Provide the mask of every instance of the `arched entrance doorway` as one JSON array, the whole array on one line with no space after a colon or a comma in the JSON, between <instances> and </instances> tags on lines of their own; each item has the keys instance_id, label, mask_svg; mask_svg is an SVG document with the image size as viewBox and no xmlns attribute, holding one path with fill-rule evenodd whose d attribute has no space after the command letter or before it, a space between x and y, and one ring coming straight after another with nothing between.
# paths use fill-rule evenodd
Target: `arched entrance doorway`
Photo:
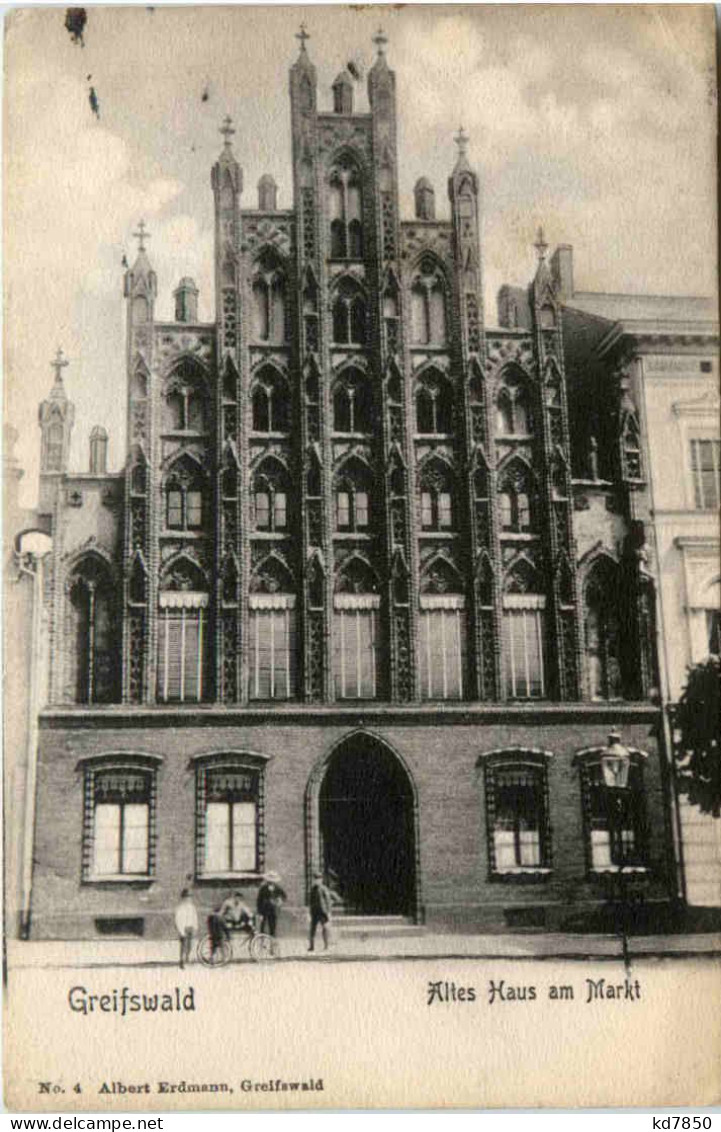
<instances>
[{"instance_id":1,"label":"arched entrance doorway","mask_svg":"<svg viewBox=\"0 0 721 1132\"><path fill-rule=\"evenodd\" d=\"M316 865L320 865L342 902L344 912L365 915L413 915L415 911L415 817L413 788L408 773L393 752L373 736L356 733L337 747L325 765L318 795L318 837Z\"/></svg>"}]
</instances>

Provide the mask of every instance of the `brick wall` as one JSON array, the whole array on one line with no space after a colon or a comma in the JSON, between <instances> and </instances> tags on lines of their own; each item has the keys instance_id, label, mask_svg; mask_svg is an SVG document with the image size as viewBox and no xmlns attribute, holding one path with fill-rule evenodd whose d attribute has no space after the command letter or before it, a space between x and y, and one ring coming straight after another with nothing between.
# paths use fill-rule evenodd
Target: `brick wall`
<instances>
[{"instance_id":1,"label":"brick wall","mask_svg":"<svg viewBox=\"0 0 721 1132\"><path fill-rule=\"evenodd\" d=\"M249 751L269 757L266 770L266 867L280 872L289 898L284 914L285 931L303 930L305 922L306 852L307 792L313 771L361 721L317 713L286 720L254 714L209 718L143 715L137 722L120 712L43 720L40 754L32 935L36 938L94 937L96 916L142 916L147 937L172 935L172 911L181 888L194 873L195 778L192 758L214 752ZM489 711L457 712L447 724L412 710L364 715L365 729L388 744L402 759L412 779L416 797L422 913L428 925L463 928L504 926L510 909L528 907L550 927L574 909L604 897L597 880L586 878L579 771L571 762L576 750L604 744L611 713L621 725L624 743L649 753L644 772L650 831L650 877L643 883L649 899L667 896L668 837L659 756L650 733L655 718L652 709L621 707L617 710L545 711L540 705L535 712ZM152 883L82 883L83 757L120 752L159 756L156 865ZM519 746L549 751L549 785L553 867L550 877L534 883L489 879L483 774L477 763L482 752ZM199 907L207 911L233 886L191 881ZM243 891L252 898L257 882L243 882Z\"/></svg>"}]
</instances>

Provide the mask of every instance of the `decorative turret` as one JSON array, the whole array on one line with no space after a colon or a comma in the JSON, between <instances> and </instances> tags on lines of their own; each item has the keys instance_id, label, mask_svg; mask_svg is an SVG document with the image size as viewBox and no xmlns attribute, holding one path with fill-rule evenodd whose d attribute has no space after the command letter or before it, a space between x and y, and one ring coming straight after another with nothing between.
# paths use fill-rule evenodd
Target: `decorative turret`
<instances>
[{"instance_id":1,"label":"decorative turret","mask_svg":"<svg viewBox=\"0 0 721 1132\"><path fill-rule=\"evenodd\" d=\"M477 174L470 164L467 156L468 136L461 125L455 139L458 151L456 162L448 183L448 192L451 208L460 303L463 320L464 337L469 354L480 354L483 349L483 293L479 222L479 183Z\"/></svg>"},{"instance_id":2,"label":"decorative turret","mask_svg":"<svg viewBox=\"0 0 721 1132\"><path fill-rule=\"evenodd\" d=\"M124 294L129 303L129 331L153 321L154 302L157 295L157 277L150 264L145 245L145 241L151 237L142 219L134 235L138 240L138 251L135 262L132 267L126 271L124 279Z\"/></svg>"},{"instance_id":3,"label":"decorative turret","mask_svg":"<svg viewBox=\"0 0 721 1132\"><path fill-rule=\"evenodd\" d=\"M336 78L332 86L333 94L334 112L340 114L351 114L353 110L353 82L348 71L345 67Z\"/></svg>"},{"instance_id":4,"label":"decorative turret","mask_svg":"<svg viewBox=\"0 0 721 1132\"><path fill-rule=\"evenodd\" d=\"M218 323L220 356L228 350L235 354L237 347L238 291L237 258L240 241L240 198L243 186L243 174L233 152L232 139L235 132L230 116L226 116L220 129L224 139L223 151L212 168L211 183L214 193L215 215L216 318Z\"/></svg>"},{"instance_id":5,"label":"decorative turret","mask_svg":"<svg viewBox=\"0 0 721 1132\"><path fill-rule=\"evenodd\" d=\"M68 399L63 382L62 371L68 364L62 353L62 349L58 348L57 354L51 365L55 372L54 382L48 398L39 405L39 423L41 430L40 496L39 509L42 514L52 510L58 476L66 472L68 460L72 427L74 422L74 406Z\"/></svg>"},{"instance_id":6,"label":"decorative turret","mask_svg":"<svg viewBox=\"0 0 721 1132\"><path fill-rule=\"evenodd\" d=\"M175 304L175 318L177 322L188 323L195 323L198 319L198 289L193 279L189 277L183 277L174 292Z\"/></svg>"},{"instance_id":7,"label":"decorative turret","mask_svg":"<svg viewBox=\"0 0 721 1132\"><path fill-rule=\"evenodd\" d=\"M556 329L558 324L558 316L556 296L553 280L546 258L548 250L548 245L544 237L543 227L539 227L535 244L538 258L538 264L534 280L531 286L531 306L534 311L537 323L541 330L552 331Z\"/></svg>"},{"instance_id":8,"label":"decorative turret","mask_svg":"<svg viewBox=\"0 0 721 1132\"><path fill-rule=\"evenodd\" d=\"M258 207L259 211L273 212L277 210L277 198L278 190L277 185L272 175L267 173L262 175L258 183Z\"/></svg>"},{"instance_id":9,"label":"decorative turret","mask_svg":"<svg viewBox=\"0 0 721 1132\"><path fill-rule=\"evenodd\" d=\"M426 177L422 176L416 183L414 188L415 208L415 213L416 219L432 221L435 220L435 193L432 185Z\"/></svg>"},{"instance_id":10,"label":"decorative turret","mask_svg":"<svg viewBox=\"0 0 721 1132\"><path fill-rule=\"evenodd\" d=\"M302 115L317 113L317 76L316 69L311 61L305 44L311 37L302 23L296 37L300 43L300 49L298 57L290 70L290 87L292 111L294 115L298 112ZM298 141L294 133L294 145Z\"/></svg>"},{"instance_id":11,"label":"decorative turret","mask_svg":"<svg viewBox=\"0 0 721 1132\"><path fill-rule=\"evenodd\" d=\"M372 113L381 117L395 119L395 75L388 65L385 50L388 40L382 29L379 29L373 40L377 48L377 56L375 62L368 75L368 97Z\"/></svg>"}]
</instances>

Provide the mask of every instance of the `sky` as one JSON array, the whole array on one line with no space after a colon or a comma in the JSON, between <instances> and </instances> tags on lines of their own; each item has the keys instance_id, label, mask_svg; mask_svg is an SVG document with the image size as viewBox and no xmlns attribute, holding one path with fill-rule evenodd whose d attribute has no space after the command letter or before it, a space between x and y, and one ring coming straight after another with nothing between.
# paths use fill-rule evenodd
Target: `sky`
<instances>
[{"instance_id":1,"label":"sky","mask_svg":"<svg viewBox=\"0 0 721 1132\"><path fill-rule=\"evenodd\" d=\"M63 376L76 413L70 468L87 470L89 429L100 423L110 432L109 467L119 470L125 455L125 315L122 256L134 259L137 222L144 217L150 232L149 255L158 277L157 318L172 318L172 292L182 275L192 275L200 289L200 319L213 320L213 215L210 170L223 145L218 129L226 113L235 119L234 152L244 172L243 207L257 207L257 180L266 170L277 178L280 208L292 205L288 70L298 52L295 34L303 19L311 36L307 49L318 70L320 110L331 110L331 81L350 57L368 69L376 52L371 40L380 24L388 37L387 58L396 75L401 212L413 218L413 183L424 174L434 183L438 218L448 218L447 179L455 159L454 135L462 124L470 138L469 157L480 176L487 324L495 324L497 290L505 282L525 286L535 270L535 230L542 223L549 245L573 244L576 288L617 292L714 295L716 286L716 104L713 14L711 6L371 6L345 7L89 7L83 47L64 28L65 8L24 9L10 14L5 27L5 415L21 434L17 453L24 467L23 502L30 507L36 500L39 439L36 408L52 386L51 360L60 344L70 362ZM356 109L367 109L365 83L356 86ZM97 118L88 102L91 85L100 104Z\"/></svg>"}]
</instances>

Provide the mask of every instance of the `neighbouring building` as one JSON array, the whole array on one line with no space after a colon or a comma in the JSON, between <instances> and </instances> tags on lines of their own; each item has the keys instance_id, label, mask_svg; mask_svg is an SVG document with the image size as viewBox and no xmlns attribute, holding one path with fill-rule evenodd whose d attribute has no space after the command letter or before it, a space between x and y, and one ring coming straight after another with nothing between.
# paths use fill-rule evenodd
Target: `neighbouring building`
<instances>
[{"instance_id":1,"label":"neighbouring building","mask_svg":"<svg viewBox=\"0 0 721 1132\"><path fill-rule=\"evenodd\" d=\"M446 928L556 926L605 900L619 850L648 902L676 894L668 766L660 741L655 611L658 570L640 380L604 317L577 315L557 283L563 248L549 261L539 233L537 271L527 290L502 289L497 327L484 314L478 180L462 132L448 182L451 220L436 219L434 186L422 178L415 187L415 218L399 217L395 86L382 35L368 81L370 113L353 112L354 82L344 69L332 86L332 110L320 110L316 75L303 34L290 77L294 183L292 205L281 209L273 177L260 178L257 207L247 207L229 119L211 181L215 209L215 320L200 323L194 280L180 279L172 323L156 318L157 281L140 225L138 257L126 274L128 451L122 471L107 471L107 434L93 430L87 473L66 466L73 415L58 357L54 385L40 412L42 451L40 510L53 527L48 599L50 672L48 703L40 717L31 932L34 938L169 934L179 889L189 883L205 908L234 886L251 896L265 869L280 872L287 892L286 930L303 927L310 877L321 867L335 885L347 914L400 917ZM634 755L629 788L619 806L608 808L598 759L613 727Z\"/></svg>"},{"instance_id":2,"label":"neighbouring building","mask_svg":"<svg viewBox=\"0 0 721 1132\"><path fill-rule=\"evenodd\" d=\"M572 249L564 245L556 254L553 266L555 292L564 305L563 318L567 377L577 390L593 366L618 372L638 410L648 490L643 506L651 507L647 554L658 584L659 657L663 700L670 705L679 699L689 666L721 651L721 576L719 558L720 455L718 346L719 342L718 304L714 298L609 294L574 291ZM686 898L692 905L721 905L721 821L705 815L680 798L680 821ZM603 428L601 416L607 409L592 389L583 410L589 452Z\"/></svg>"}]
</instances>

